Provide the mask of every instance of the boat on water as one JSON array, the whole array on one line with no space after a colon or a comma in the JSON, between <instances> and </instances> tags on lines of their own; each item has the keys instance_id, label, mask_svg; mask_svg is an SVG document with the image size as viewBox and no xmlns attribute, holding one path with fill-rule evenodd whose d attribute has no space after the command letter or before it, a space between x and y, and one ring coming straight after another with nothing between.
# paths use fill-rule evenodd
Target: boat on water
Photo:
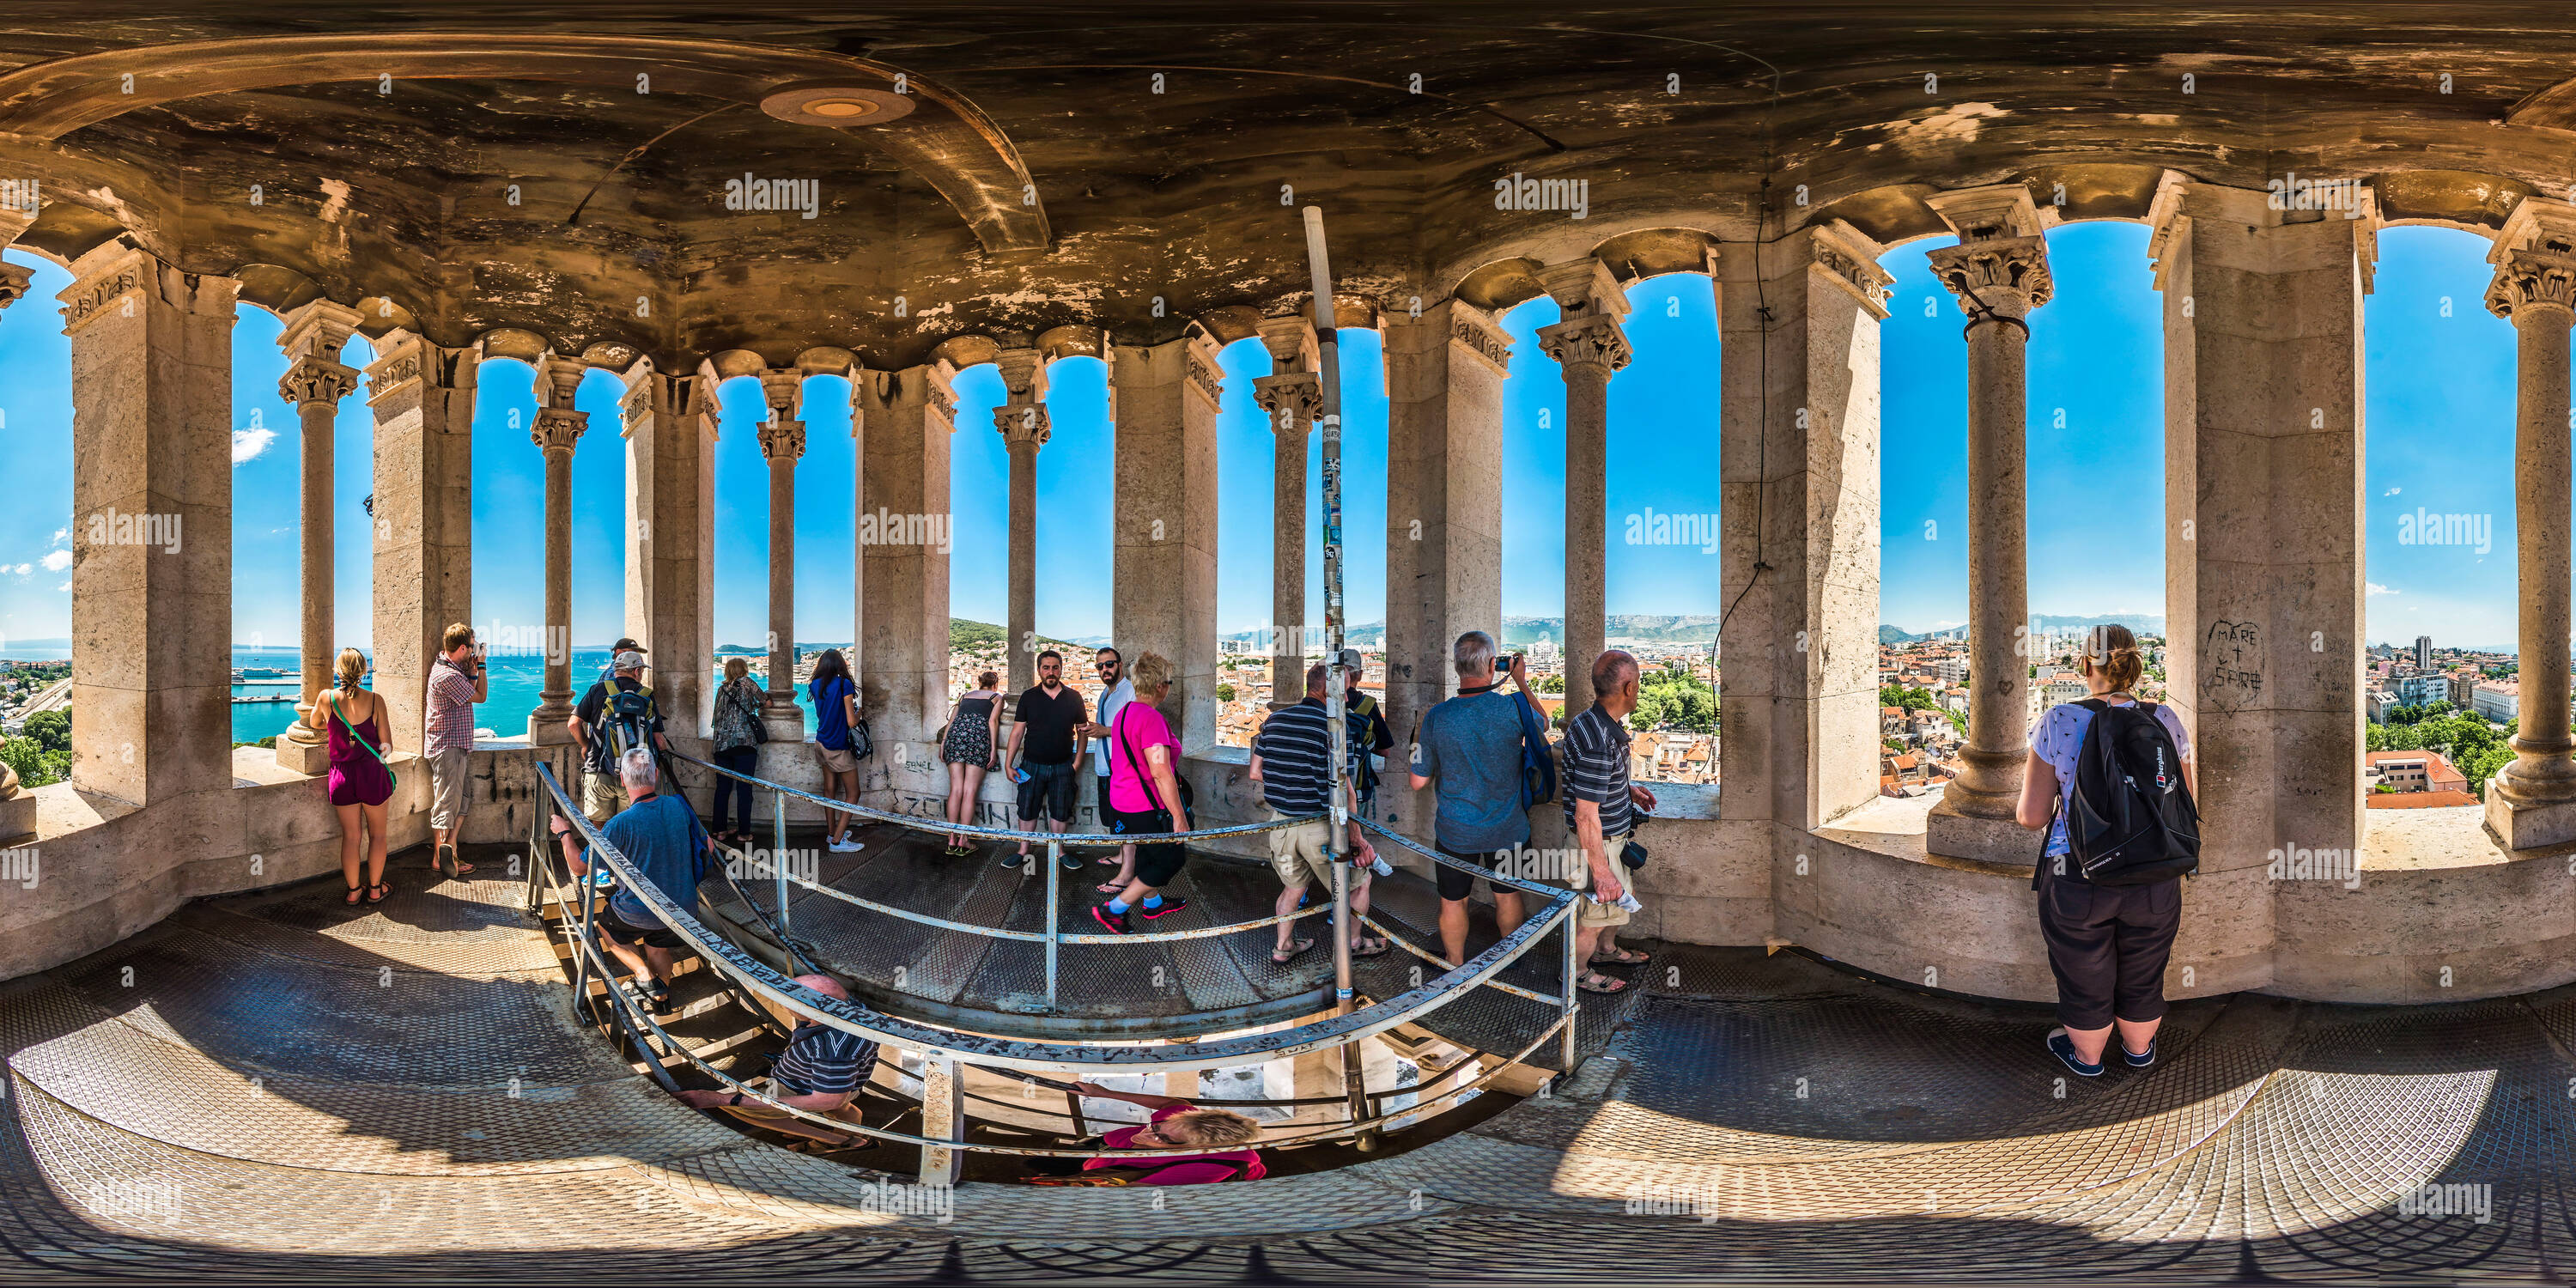
<instances>
[{"instance_id":1,"label":"boat on water","mask_svg":"<svg viewBox=\"0 0 2576 1288\"><path fill-rule=\"evenodd\" d=\"M231 676L232 680L237 683L252 679L272 679L289 677L290 673L284 669L269 667L241 667L232 669Z\"/></svg>"}]
</instances>

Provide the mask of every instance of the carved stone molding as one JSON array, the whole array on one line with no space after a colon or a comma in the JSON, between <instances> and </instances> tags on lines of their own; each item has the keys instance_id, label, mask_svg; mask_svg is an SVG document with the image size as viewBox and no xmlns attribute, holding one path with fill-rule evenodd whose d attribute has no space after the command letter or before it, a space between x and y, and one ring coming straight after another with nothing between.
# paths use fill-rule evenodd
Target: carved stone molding
<instances>
[{"instance_id":1,"label":"carved stone molding","mask_svg":"<svg viewBox=\"0 0 2576 1288\"><path fill-rule=\"evenodd\" d=\"M449 348L431 343L416 333L398 330L376 341L378 360L365 369L370 404L378 406L380 415L393 414L388 402L398 395L417 394L428 390L457 391L471 387L481 356L476 348Z\"/></svg>"},{"instance_id":2,"label":"carved stone molding","mask_svg":"<svg viewBox=\"0 0 2576 1288\"><path fill-rule=\"evenodd\" d=\"M1450 340L1470 349L1493 366L1497 372L1507 373L1512 353L1512 343L1508 336L1467 305L1454 301L1449 304Z\"/></svg>"},{"instance_id":3,"label":"carved stone molding","mask_svg":"<svg viewBox=\"0 0 2576 1288\"><path fill-rule=\"evenodd\" d=\"M2576 314L2576 254L2569 250L2536 246L2504 251L2486 296L2486 305L2497 317L2511 319L2519 309L2551 308Z\"/></svg>"},{"instance_id":4,"label":"carved stone molding","mask_svg":"<svg viewBox=\"0 0 2576 1288\"><path fill-rule=\"evenodd\" d=\"M765 402L771 413L770 419L777 421L791 421L799 419L804 374L797 370L773 370L763 372L759 377Z\"/></svg>"},{"instance_id":5,"label":"carved stone molding","mask_svg":"<svg viewBox=\"0 0 2576 1288\"><path fill-rule=\"evenodd\" d=\"M1274 433L1304 437L1322 412L1323 398L1319 374L1308 372L1292 372L1254 379L1255 402L1268 414Z\"/></svg>"},{"instance_id":6,"label":"carved stone molding","mask_svg":"<svg viewBox=\"0 0 2576 1288\"><path fill-rule=\"evenodd\" d=\"M1836 219L1810 233L1810 254L1812 266L1828 275L1833 282L1859 299L1875 316L1883 320L1886 315L1885 303L1892 292L1894 276L1875 262L1881 248L1843 220Z\"/></svg>"},{"instance_id":7,"label":"carved stone molding","mask_svg":"<svg viewBox=\"0 0 2576 1288\"><path fill-rule=\"evenodd\" d=\"M544 452L572 452L587 426L588 414L565 408L548 407L539 409L532 430L532 442Z\"/></svg>"},{"instance_id":8,"label":"carved stone molding","mask_svg":"<svg viewBox=\"0 0 2576 1288\"><path fill-rule=\"evenodd\" d=\"M1607 313L1595 313L1542 328L1537 333L1542 351L1565 367L1599 365L1613 373L1625 367L1633 359L1633 352L1618 322Z\"/></svg>"},{"instance_id":9,"label":"carved stone molding","mask_svg":"<svg viewBox=\"0 0 2576 1288\"><path fill-rule=\"evenodd\" d=\"M2020 320L2053 297L2053 287L2044 238L2035 235L1993 238L1929 252L1928 263L1936 278L1952 293L1962 311L1972 317L1988 315Z\"/></svg>"},{"instance_id":10,"label":"carved stone molding","mask_svg":"<svg viewBox=\"0 0 2576 1288\"><path fill-rule=\"evenodd\" d=\"M1222 372L1213 345L1188 344L1183 352L1186 377L1210 402L1221 404L1223 383Z\"/></svg>"},{"instance_id":11,"label":"carved stone molding","mask_svg":"<svg viewBox=\"0 0 2576 1288\"><path fill-rule=\"evenodd\" d=\"M307 404L335 405L356 388L360 376L357 370L344 364L312 356L295 359L281 379L279 386L281 399L300 408Z\"/></svg>"},{"instance_id":12,"label":"carved stone molding","mask_svg":"<svg viewBox=\"0 0 2576 1288\"><path fill-rule=\"evenodd\" d=\"M33 268L0 262L0 310L4 310L11 304L25 296L33 275Z\"/></svg>"},{"instance_id":13,"label":"carved stone molding","mask_svg":"<svg viewBox=\"0 0 2576 1288\"><path fill-rule=\"evenodd\" d=\"M77 281L59 296L63 304L64 331L69 334L110 313L119 302L139 295L143 286L145 270L142 264L130 260L114 266L102 273Z\"/></svg>"},{"instance_id":14,"label":"carved stone molding","mask_svg":"<svg viewBox=\"0 0 2576 1288\"><path fill-rule=\"evenodd\" d=\"M1005 439L1007 448L1015 450L1022 447L1034 449L1043 447L1051 438L1051 421L1047 407L1042 404L1029 403L994 407L993 414L996 429Z\"/></svg>"},{"instance_id":15,"label":"carved stone molding","mask_svg":"<svg viewBox=\"0 0 2576 1288\"><path fill-rule=\"evenodd\" d=\"M758 440L764 459L772 463L791 462L801 458L806 448L805 424L800 420L778 419L761 423L758 429Z\"/></svg>"}]
</instances>

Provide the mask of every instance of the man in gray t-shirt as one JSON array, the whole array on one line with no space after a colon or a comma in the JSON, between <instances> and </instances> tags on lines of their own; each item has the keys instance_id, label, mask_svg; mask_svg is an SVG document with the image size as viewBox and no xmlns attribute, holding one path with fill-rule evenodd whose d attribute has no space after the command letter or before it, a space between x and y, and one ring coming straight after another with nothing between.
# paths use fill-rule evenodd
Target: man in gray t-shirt
<instances>
[{"instance_id":1,"label":"man in gray t-shirt","mask_svg":"<svg viewBox=\"0 0 2576 1288\"><path fill-rule=\"evenodd\" d=\"M1527 844L1531 828L1521 802L1523 743L1520 704L1529 703L1525 664L1516 656L1511 674L1516 693L1496 693L1496 644L1489 634L1473 630L1460 637L1453 648L1453 664L1459 678L1459 694L1425 711L1416 735L1410 781L1417 792L1438 781L1434 844L1442 853L1490 870L1499 855ZM1454 967L1464 962L1468 926L1467 903L1476 878L1471 870L1441 863L1436 871L1441 904L1439 923L1446 959ZM1505 936L1518 927L1526 915L1519 892L1497 883L1493 888L1497 920Z\"/></svg>"}]
</instances>

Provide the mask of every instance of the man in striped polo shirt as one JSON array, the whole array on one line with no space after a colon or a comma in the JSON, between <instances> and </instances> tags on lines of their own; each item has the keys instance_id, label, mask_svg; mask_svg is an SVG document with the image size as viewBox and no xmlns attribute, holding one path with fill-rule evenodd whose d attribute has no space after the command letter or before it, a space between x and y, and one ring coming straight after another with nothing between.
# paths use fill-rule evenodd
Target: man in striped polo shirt
<instances>
[{"instance_id":1,"label":"man in striped polo shirt","mask_svg":"<svg viewBox=\"0 0 2576 1288\"><path fill-rule=\"evenodd\" d=\"M1305 697L1297 704L1269 713L1252 743L1249 777L1261 785L1272 820L1326 811L1329 773L1329 717L1325 703L1328 669L1319 663L1307 671ZM1298 909L1311 879L1331 889L1331 861L1326 852L1330 834L1329 819L1317 819L1267 833L1272 863L1284 886L1273 912L1282 917ZM1345 853L1351 857L1352 956L1375 957L1389 950L1386 940L1360 934L1359 918L1368 908L1368 884L1376 852L1361 831L1354 808ZM1294 938L1297 922L1281 921L1273 962L1283 966L1314 946L1315 940ZM1349 775L1340 779L1346 805L1356 806ZM1363 755L1365 746L1354 732L1347 745Z\"/></svg>"},{"instance_id":2,"label":"man in striped polo shirt","mask_svg":"<svg viewBox=\"0 0 2576 1288\"><path fill-rule=\"evenodd\" d=\"M752 1085L783 1105L854 1125L862 1121L855 1102L880 1057L877 1043L847 1031L800 1018L784 1050L774 1060L765 1087L756 1079ZM718 1110L762 1128L804 1138L802 1152L835 1152L873 1146L873 1139L856 1133L836 1132L729 1089L680 1091L679 1098L695 1107ZM827 996L847 1000L847 989L827 975L797 976L796 983Z\"/></svg>"},{"instance_id":3,"label":"man in striped polo shirt","mask_svg":"<svg viewBox=\"0 0 2576 1288\"><path fill-rule=\"evenodd\" d=\"M1600 974L1598 965L1633 966L1647 961L1649 954L1618 949L1615 928L1628 923L1632 913L1622 905L1624 868L1618 860L1635 830L1635 806L1654 809L1654 794L1629 782L1629 732L1621 721L1639 705L1641 668L1632 654L1614 648L1597 656L1591 671L1596 703L1568 721L1563 741L1562 795L1568 832L1582 847L1582 860L1560 885L1588 895L1577 906L1576 950L1587 966L1578 986L1591 993L1617 993L1627 988L1627 982Z\"/></svg>"}]
</instances>

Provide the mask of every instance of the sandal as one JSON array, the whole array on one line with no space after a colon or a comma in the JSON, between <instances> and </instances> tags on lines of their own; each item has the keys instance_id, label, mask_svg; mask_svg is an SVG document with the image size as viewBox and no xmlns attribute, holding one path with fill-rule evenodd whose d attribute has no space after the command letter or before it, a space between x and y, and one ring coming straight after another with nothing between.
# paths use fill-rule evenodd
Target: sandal
<instances>
[{"instance_id":1,"label":"sandal","mask_svg":"<svg viewBox=\"0 0 2576 1288\"><path fill-rule=\"evenodd\" d=\"M360 903L362 894L368 887L351 885L346 888L346 896L343 903L354 906Z\"/></svg>"},{"instance_id":2,"label":"sandal","mask_svg":"<svg viewBox=\"0 0 2576 1288\"><path fill-rule=\"evenodd\" d=\"M785 1146L790 1152L816 1156L825 1156L871 1149L878 1144L876 1139L863 1136L852 1136L838 1143L828 1142L801 1137Z\"/></svg>"},{"instance_id":3,"label":"sandal","mask_svg":"<svg viewBox=\"0 0 2576 1288\"><path fill-rule=\"evenodd\" d=\"M1613 965L1625 967L1642 965L1651 959L1651 953L1641 950L1626 950L1622 949L1609 956L1596 954L1589 959L1589 965Z\"/></svg>"},{"instance_id":4,"label":"sandal","mask_svg":"<svg viewBox=\"0 0 2576 1288\"><path fill-rule=\"evenodd\" d=\"M1583 992L1606 995L1623 993L1629 986L1626 981L1602 975L1596 971L1586 971L1578 980L1577 987Z\"/></svg>"},{"instance_id":5,"label":"sandal","mask_svg":"<svg viewBox=\"0 0 2576 1288\"><path fill-rule=\"evenodd\" d=\"M1095 886L1096 892L1115 896L1127 889L1131 882L1112 881Z\"/></svg>"},{"instance_id":6,"label":"sandal","mask_svg":"<svg viewBox=\"0 0 2576 1288\"><path fill-rule=\"evenodd\" d=\"M1311 939L1300 939L1292 941L1286 956L1280 955L1280 950L1274 949L1270 959L1275 966L1284 966L1290 964L1315 946L1315 941Z\"/></svg>"},{"instance_id":7,"label":"sandal","mask_svg":"<svg viewBox=\"0 0 2576 1288\"><path fill-rule=\"evenodd\" d=\"M1390 951L1391 946L1388 940L1381 938L1374 939L1362 937L1354 941L1351 951L1352 959L1373 958L1383 956Z\"/></svg>"},{"instance_id":8,"label":"sandal","mask_svg":"<svg viewBox=\"0 0 2576 1288\"><path fill-rule=\"evenodd\" d=\"M364 902L371 905L380 903L390 895L392 888L389 880L376 882L373 886L368 887Z\"/></svg>"}]
</instances>

